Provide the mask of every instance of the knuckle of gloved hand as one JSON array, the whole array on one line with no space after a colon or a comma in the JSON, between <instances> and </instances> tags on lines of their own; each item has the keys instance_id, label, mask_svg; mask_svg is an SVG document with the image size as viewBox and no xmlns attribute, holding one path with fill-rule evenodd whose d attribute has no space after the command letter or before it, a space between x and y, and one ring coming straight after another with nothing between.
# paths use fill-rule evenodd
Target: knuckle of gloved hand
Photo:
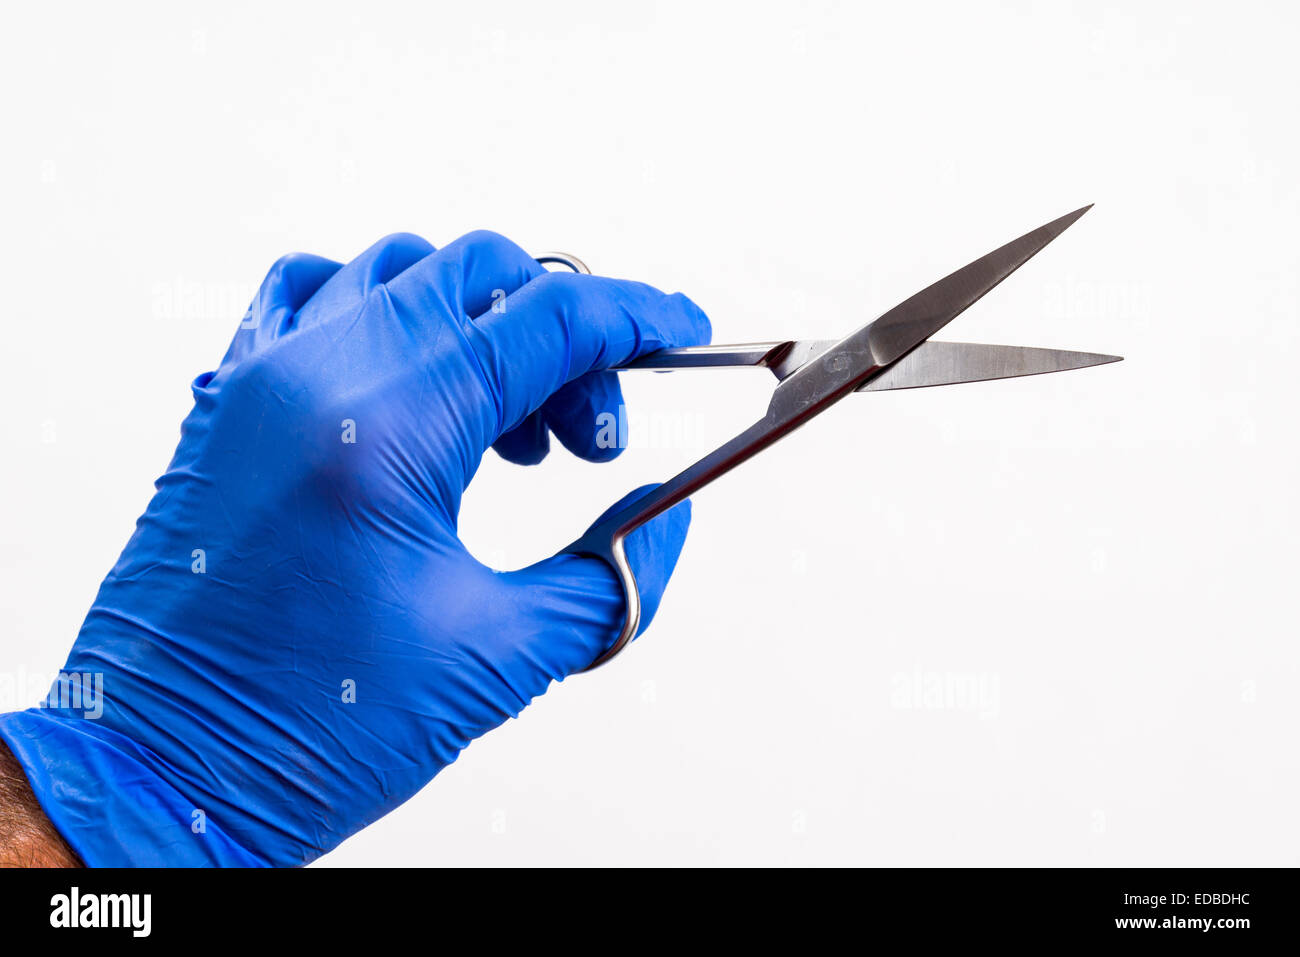
<instances>
[{"instance_id":1,"label":"knuckle of gloved hand","mask_svg":"<svg viewBox=\"0 0 1300 957\"><path fill-rule=\"evenodd\" d=\"M266 275L263 286L276 286L287 277L292 275L300 266L314 259L313 255L300 251L294 251L281 256L272 264Z\"/></svg>"},{"instance_id":2,"label":"knuckle of gloved hand","mask_svg":"<svg viewBox=\"0 0 1300 957\"><path fill-rule=\"evenodd\" d=\"M426 249L432 250L432 244L422 236L409 231L397 231L386 235L378 241L377 246L382 249L412 249L418 251Z\"/></svg>"},{"instance_id":3,"label":"knuckle of gloved hand","mask_svg":"<svg viewBox=\"0 0 1300 957\"><path fill-rule=\"evenodd\" d=\"M580 314L584 299L592 277L573 273L548 271L528 284L531 292L549 311L566 324L573 322Z\"/></svg>"},{"instance_id":4,"label":"knuckle of gloved hand","mask_svg":"<svg viewBox=\"0 0 1300 957\"><path fill-rule=\"evenodd\" d=\"M519 247L502 234L488 229L476 229L465 234L459 238L458 243L478 253L483 253L494 259L511 256Z\"/></svg>"},{"instance_id":5,"label":"knuckle of gloved hand","mask_svg":"<svg viewBox=\"0 0 1300 957\"><path fill-rule=\"evenodd\" d=\"M399 231L384 236L374 246L378 253L377 266L400 255L403 259L420 258L435 251L433 244L415 233L404 231Z\"/></svg>"}]
</instances>

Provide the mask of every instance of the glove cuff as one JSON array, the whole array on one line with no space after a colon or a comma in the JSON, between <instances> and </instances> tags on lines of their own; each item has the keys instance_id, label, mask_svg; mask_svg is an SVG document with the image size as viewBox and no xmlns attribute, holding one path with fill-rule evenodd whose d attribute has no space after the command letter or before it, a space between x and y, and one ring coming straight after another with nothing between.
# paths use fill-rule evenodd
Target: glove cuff
<instances>
[{"instance_id":1,"label":"glove cuff","mask_svg":"<svg viewBox=\"0 0 1300 957\"><path fill-rule=\"evenodd\" d=\"M67 720L38 707L25 711L0 714L0 735L22 768L37 799L53 826L88 867L138 867L267 866L205 818L198 828L192 803L152 770L146 751L124 735L85 719Z\"/></svg>"}]
</instances>

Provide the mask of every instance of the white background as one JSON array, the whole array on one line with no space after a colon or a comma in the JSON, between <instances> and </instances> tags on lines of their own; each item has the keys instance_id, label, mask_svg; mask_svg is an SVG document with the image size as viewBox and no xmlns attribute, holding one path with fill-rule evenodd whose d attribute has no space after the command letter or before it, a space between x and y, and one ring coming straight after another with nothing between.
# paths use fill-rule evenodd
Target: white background
<instances>
[{"instance_id":1,"label":"white background","mask_svg":"<svg viewBox=\"0 0 1300 957\"><path fill-rule=\"evenodd\" d=\"M269 264L291 249L348 259L389 231L414 230L439 245L474 227L495 228L531 249L570 249L599 271L685 291L712 315L716 342L840 335L976 255L1084 203L1098 206L1010 281L952 325L949 338L1123 353L1121 365L1013 382L855 397L696 498L693 532L653 630L615 665L564 684L469 750L416 798L321 861L340 864L1297 864L1296 540L1297 260L1296 7L1292 4L457 3L233 4L12 5L0 36L0 276L3 292L0 661L24 707L23 678L55 670L174 447L193 376L215 365ZM553 552L631 486L665 478L760 414L770 383L761 372L625 377L635 446L611 466L583 465L562 451L531 471L488 457L466 502L464 536L481 557L511 568Z\"/></svg>"}]
</instances>

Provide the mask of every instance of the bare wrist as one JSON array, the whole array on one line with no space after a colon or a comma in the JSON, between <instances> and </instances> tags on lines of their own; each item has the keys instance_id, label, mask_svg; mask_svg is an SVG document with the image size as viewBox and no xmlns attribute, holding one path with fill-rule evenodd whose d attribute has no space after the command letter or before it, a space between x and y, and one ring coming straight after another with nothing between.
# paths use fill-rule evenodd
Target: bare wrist
<instances>
[{"instance_id":1,"label":"bare wrist","mask_svg":"<svg viewBox=\"0 0 1300 957\"><path fill-rule=\"evenodd\" d=\"M82 867L80 861L48 819L31 789L25 773L4 742L0 739L0 867Z\"/></svg>"}]
</instances>

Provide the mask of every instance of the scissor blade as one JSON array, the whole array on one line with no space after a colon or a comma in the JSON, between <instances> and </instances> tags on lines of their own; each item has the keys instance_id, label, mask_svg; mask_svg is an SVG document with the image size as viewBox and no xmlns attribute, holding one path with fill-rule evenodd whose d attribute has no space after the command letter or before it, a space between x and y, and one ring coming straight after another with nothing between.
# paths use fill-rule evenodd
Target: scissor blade
<instances>
[{"instance_id":1,"label":"scissor blade","mask_svg":"<svg viewBox=\"0 0 1300 957\"><path fill-rule=\"evenodd\" d=\"M871 379L856 391L879 391L914 388L1065 371L1120 360L1117 356L1036 348L928 341ZM767 368L781 380L836 344L833 340L798 340L667 348L643 356L618 369L665 371L736 367Z\"/></svg>"},{"instance_id":2,"label":"scissor blade","mask_svg":"<svg viewBox=\"0 0 1300 957\"><path fill-rule=\"evenodd\" d=\"M1086 206L1028 233L941 279L785 375L774 369L783 380L774 393L767 413L773 422L808 418L857 388L923 342L1010 275L1092 207Z\"/></svg>"},{"instance_id":3,"label":"scissor blade","mask_svg":"<svg viewBox=\"0 0 1300 957\"><path fill-rule=\"evenodd\" d=\"M878 365L884 366L896 360L919 343L927 339L996 286L1036 254L1091 208L1091 204L1036 229L963 267L911 297L882 316L870 325L869 341Z\"/></svg>"},{"instance_id":4,"label":"scissor blade","mask_svg":"<svg viewBox=\"0 0 1300 957\"><path fill-rule=\"evenodd\" d=\"M857 391L866 392L920 388L1043 374L1084 368L1122 360L1117 356L1041 348L931 341L923 343L862 386Z\"/></svg>"}]
</instances>

